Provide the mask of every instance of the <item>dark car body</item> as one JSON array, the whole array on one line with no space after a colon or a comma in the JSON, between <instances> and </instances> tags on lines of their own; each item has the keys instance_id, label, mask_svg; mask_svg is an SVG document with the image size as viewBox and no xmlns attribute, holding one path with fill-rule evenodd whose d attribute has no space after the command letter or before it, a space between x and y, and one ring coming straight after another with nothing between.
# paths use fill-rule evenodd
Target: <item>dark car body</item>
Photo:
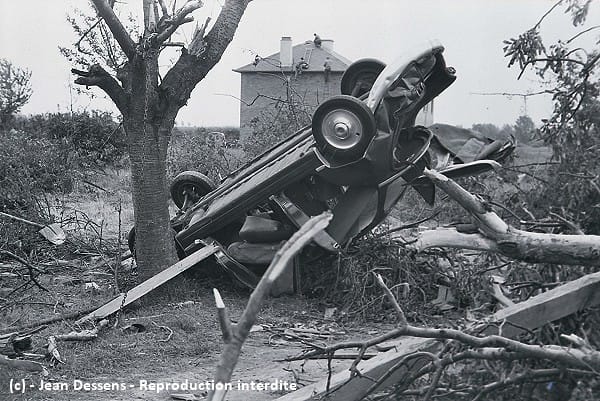
<instances>
[{"instance_id":1,"label":"dark car body","mask_svg":"<svg viewBox=\"0 0 600 401\"><path fill-rule=\"evenodd\" d=\"M314 244L327 252L336 252L351 240L369 231L380 223L409 188L415 188L427 202L432 203L435 195L434 185L421 174L425 167L434 168L451 177L476 174L490 169L509 154L514 147L511 141L493 141L471 131L440 125L430 127L414 126L418 112L456 80L455 70L446 66L441 45L436 42L429 42L388 66L371 60L358 62L350 66L342 82L342 91L345 95L332 98L320 105L314 115L312 124L291 135L223 179L216 188L206 188L190 202L188 198L172 221L180 256L188 255L209 242L218 242L222 248L219 261L241 281L250 286L256 284L256 277L246 266L268 263L281 242L312 216L328 210L334 215L328 228L314 238Z\"/></svg>"}]
</instances>

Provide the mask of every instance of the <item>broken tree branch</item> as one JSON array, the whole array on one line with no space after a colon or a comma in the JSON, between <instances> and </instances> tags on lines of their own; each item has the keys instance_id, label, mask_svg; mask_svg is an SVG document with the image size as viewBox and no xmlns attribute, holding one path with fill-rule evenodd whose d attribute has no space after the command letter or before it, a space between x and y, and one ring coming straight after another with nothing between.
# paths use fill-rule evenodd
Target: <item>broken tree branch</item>
<instances>
[{"instance_id":1,"label":"broken tree branch","mask_svg":"<svg viewBox=\"0 0 600 401\"><path fill-rule=\"evenodd\" d=\"M93 329L89 330L75 331L71 331L70 333L66 334L53 335L52 337L57 341L91 341L97 338L99 331L109 323L107 319L103 319L105 320L100 321L97 326Z\"/></svg>"},{"instance_id":2,"label":"broken tree branch","mask_svg":"<svg viewBox=\"0 0 600 401\"><path fill-rule=\"evenodd\" d=\"M431 179L436 185L442 189L452 198L456 201L472 215L482 232L489 235L495 235L507 232L509 227L500 217L496 215L488 205L486 205L475 196L463 188L453 180L434 170L425 169L424 175Z\"/></svg>"},{"instance_id":3,"label":"broken tree branch","mask_svg":"<svg viewBox=\"0 0 600 401\"><path fill-rule=\"evenodd\" d=\"M129 60L133 59L136 51L134 42L112 8L106 0L92 0L92 2L96 8L99 16L104 19L111 32L112 32L119 45Z\"/></svg>"},{"instance_id":4,"label":"broken tree branch","mask_svg":"<svg viewBox=\"0 0 600 401\"><path fill-rule=\"evenodd\" d=\"M90 66L89 71L83 71L75 69L70 70L72 73L79 76L74 82L79 85L92 86L96 86L102 89L113 101L122 114L127 114L128 95L115 78L112 77L103 67L98 64Z\"/></svg>"},{"instance_id":5,"label":"broken tree branch","mask_svg":"<svg viewBox=\"0 0 600 401\"><path fill-rule=\"evenodd\" d=\"M176 31L178 27L185 23L193 21L193 18L189 14L203 6L202 1L198 0L189 0L178 10L177 10L173 16L164 20L165 26L158 28L161 29L156 39L158 44L161 44L165 41Z\"/></svg>"},{"instance_id":6,"label":"broken tree branch","mask_svg":"<svg viewBox=\"0 0 600 401\"><path fill-rule=\"evenodd\" d=\"M231 322L229 319L226 307L219 292L216 288L213 288L213 292L218 315L219 322L222 333L223 342L226 344L231 341L233 331Z\"/></svg>"},{"instance_id":7,"label":"broken tree branch","mask_svg":"<svg viewBox=\"0 0 600 401\"><path fill-rule=\"evenodd\" d=\"M10 359L6 356L0 355L0 366L4 366L10 369L24 370L31 372L41 372L47 374L47 372L45 368L42 364L28 360Z\"/></svg>"},{"instance_id":8,"label":"broken tree branch","mask_svg":"<svg viewBox=\"0 0 600 401\"><path fill-rule=\"evenodd\" d=\"M205 22L201 27L196 26L196 28L192 40L190 44L189 49L190 54L195 55L200 55L204 50L204 40L205 32L212 18L208 17Z\"/></svg>"},{"instance_id":9,"label":"broken tree branch","mask_svg":"<svg viewBox=\"0 0 600 401\"><path fill-rule=\"evenodd\" d=\"M96 310L97 306L65 314L60 314L56 316L38 321L27 324L15 328L9 329L18 331L28 329L33 327L37 328L44 327L45 329L46 325L59 321L74 319L82 315L87 314ZM6 330L8 329L2 329L0 332Z\"/></svg>"},{"instance_id":10,"label":"broken tree branch","mask_svg":"<svg viewBox=\"0 0 600 401\"><path fill-rule=\"evenodd\" d=\"M268 268L252 293L245 309L236 326L233 330L231 341L225 345L215 375L215 383L221 383L225 384L229 382L239 357L242 346L248 335L256 319L263 301L270 291L274 281L290 263L292 259L303 247L309 243L316 234L326 228L333 215L329 213L324 213L308 220L277 252ZM222 401L228 390L224 390L216 390L209 394L209 401Z\"/></svg>"},{"instance_id":11,"label":"broken tree branch","mask_svg":"<svg viewBox=\"0 0 600 401\"><path fill-rule=\"evenodd\" d=\"M34 266L30 263L24 259L13 253L9 251L2 250L0 253L10 257L15 260L16 260L26 266L28 270L30 279L37 287L46 292L50 292L38 282L35 276L34 270L40 273L41 271L40 269Z\"/></svg>"},{"instance_id":12,"label":"broken tree branch","mask_svg":"<svg viewBox=\"0 0 600 401\"><path fill-rule=\"evenodd\" d=\"M377 273L373 273L376 279L377 283L383 290L385 294L388 299L392 304L398 316L399 326L406 326L408 323L405 315L402 309L398 303L395 297L389 288L385 283L381 275Z\"/></svg>"},{"instance_id":13,"label":"broken tree branch","mask_svg":"<svg viewBox=\"0 0 600 401\"><path fill-rule=\"evenodd\" d=\"M452 180L435 171L426 169L424 174L456 201L472 215L479 229L479 233L468 234L460 233L453 229L439 229L422 232L414 243L408 246L418 251L433 247L448 247L497 252L512 258L532 263L547 263L596 266L600 266L600 236L592 235L573 235L538 233L520 230L508 225L482 201L478 199Z\"/></svg>"}]
</instances>

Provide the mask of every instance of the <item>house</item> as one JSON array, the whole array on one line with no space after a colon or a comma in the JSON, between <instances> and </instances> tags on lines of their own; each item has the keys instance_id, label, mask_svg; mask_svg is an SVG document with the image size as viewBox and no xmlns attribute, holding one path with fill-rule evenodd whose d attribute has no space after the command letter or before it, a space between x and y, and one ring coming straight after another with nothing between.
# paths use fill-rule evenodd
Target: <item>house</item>
<instances>
[{"instance_id":1,"label":"house","mask_svg":"<svg viewBox=\"0 0 600 401\"><path fill-rule=\"evenodd\" d=\"M312 40L292 46L292 37L283 36L280 42L280 51L267 57L256 56L254 62L233 70L241 74L240 117L240 138L252 134L252 123L258 119L269 122L282 114L284 107L293 106L305 123L309 123L312 113L320 103L332 96L340 94L340 84L342 76L351 61L334 51L334 41L330 39L323 39L318 47ZM417 117L416 124L427 126L433 124L433 102L424 106ZM292 132L281 132L278 136L290 134ZM331 68L326 71L326 63Z\"/></svg>"},{"instance_id":2,"label":"house","mask_svg":"<svg viewBox=\"0 0 600 401\"><path fill-rule=\"evenodd\" d=\"M274 117L278 110L285 106L294 105L303 115L305 120L310 117L317 106L329 97L340 94L340 83L343 73L352 62L334 51L334 41L329 39L323 39L319 47L312 40L293 46L291 37L282 37L280 43L280 51L267 57L261 57L257 56L254 62L233 70L241 74L240 131L240 136L249 135L252 131L252 121L257 118L269 119Z\"/></svg>"}]
</instances>

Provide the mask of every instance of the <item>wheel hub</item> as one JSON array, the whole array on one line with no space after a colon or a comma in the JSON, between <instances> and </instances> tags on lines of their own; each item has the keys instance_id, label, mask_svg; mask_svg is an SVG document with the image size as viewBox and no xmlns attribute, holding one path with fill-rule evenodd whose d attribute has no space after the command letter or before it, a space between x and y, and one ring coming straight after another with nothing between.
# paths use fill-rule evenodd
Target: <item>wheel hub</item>
<instances>
[{"instance_id":1,"label":"wheel hub","mask_svg":"<svg viewBox=\"0 0 600 401\"><path fill-rule=\"evenodd\" d=\"M337 138L342 139L346 139L350 134L350 130L348 126L348 125L343 122L339 122L335 124L334 129L334 133Z\"/></svg>"},{"instance_id":2,"label":"wheel hub","mask_svg":"<svg viewBox=\"0 0 600 401\"><path fill-rule=\"evenodd\" d=\"M335 109L331 111L324 117L322 125L324 139L331 145L339 149L349 149L355 146L360 141L363 129L360 119L352 112L345 109Z\"/></svg>"}]
</instances>

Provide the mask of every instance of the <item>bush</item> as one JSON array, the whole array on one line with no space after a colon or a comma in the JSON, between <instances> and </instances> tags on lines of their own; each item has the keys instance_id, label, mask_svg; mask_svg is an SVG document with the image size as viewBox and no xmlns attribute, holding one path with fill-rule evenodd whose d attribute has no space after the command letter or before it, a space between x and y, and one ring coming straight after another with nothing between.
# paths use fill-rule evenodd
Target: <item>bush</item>
<instances>
[{"instance_id":1,"label":"bush","mask_svg":"<svg viewBox=\"0 0 600 401\"><path fill-rule=\"evenodd\" d=\"M63 158L69 158L74 161L79 169L86 169L100 167L117 162L125 155L127 148L124 132L110 113L98 111L71 113L51 113L33 116L26 119L21 119L16 123L16 127L32 136L49 140L60 149Z\"/></svg>"},{"instance_id":2,"label":"bush","mask_svg":"<svg viewBox=\"0 0 600 401\"><path fill-rule=\"evenodd\" d=\"M217 183L227 174L241 166L245 159L245 154L241 149L235 146L237 141L235 133L230 129L222 136L206 128L187 129L183 128L174 128L173 134L167 157L167 176L172 178L182 171L193 170L206 175Z\"/></svg>"},{"instance_id":3,"label":"bush","mask_svg":"<svg viewBox=\"0 0 600 401\"><path fill-rule=\"evenodd\" d=\"M9 211L13 210L22 215L29 215L33 220L46 217L37 203L48 193L71 192L75 178L86 175L93 170L115 163L125 154L126 146L124 136L110 113L93 111L72 113L52 113L16 118L11 130L0 130L0 139L3 145L0 151L0 209Z\"/></svg>"},{"instance_id":4,"label":"bush","mask_svg":"<svg viewBox=\"0 0 600 401\"><path fill-rule=\"evenodd\" d=\"M0 209L5 210L18 210L22 211L29 210L36 205L36 197L48 192L53 192L57 190L69 190L74 171L57 156L61 153L56 144L46 138L13 129L9 131L0 131L0 140L3 145L0 149L0 194Z\"/></svg>"}]
</instances>

